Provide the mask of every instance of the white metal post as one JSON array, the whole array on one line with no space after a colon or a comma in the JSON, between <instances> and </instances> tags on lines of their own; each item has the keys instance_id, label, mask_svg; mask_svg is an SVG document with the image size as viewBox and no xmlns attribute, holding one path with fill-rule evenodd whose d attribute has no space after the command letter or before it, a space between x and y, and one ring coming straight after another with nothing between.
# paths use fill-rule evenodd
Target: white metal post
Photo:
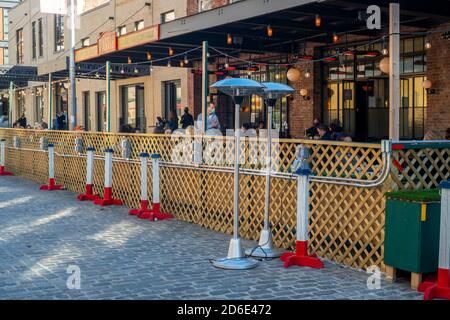
<instances>
[{"instance_id":1,"label":"white metal post","mask_svg":"<svg viewBox=\"0 0 450 320\"><path fill-rule=\"evenodd\" d=\"M91 200L95 200L100 197L98 196L100 195L94 195L93 192L93 180L94 160L94 156L95 148L91 147L89 147L88 149L87 147L86 164L86 190L85 194L81 194L77 196L78 200L82 201Z\"/></svg>"},{"instance_id":2,"label":"white metal post","mask_svg":"<svg viewBox=\"0 0 450 320\"><path fill-rule=\"evenodd\" d=\"M400 119L400 3L391 3L389 7L390 8L389 25L389 53L390 51L389 62L390 69L389 76L389 99L390 103L389 114L389 138L392 140L398 141L400 137L400 131L399 127Z\"/></svg>"},{"instance_id":3,"label":"white metal post","mask_svg":"<svg viewBox=\"0 0 450 320\"><path fill-rule=\"evenodd\" d=\"M76 81L75 58L76 35L75 14L76 16L75 4L75 0L70 0L70 13L71 35L71 39L70 62L70 75L71 95L71 99L70 122L70 130L74 130L77 124L77 107L76 103L77 99L76 94Z\"/></svg>"},{"instance_id":4,"label":"white metal post","mask_svg":"<svg viewBox=\"0 0 450 320\"><path fill-rule=\"evenodd\" d=\"M6 151L5 153L6 145L6 140L4 139L0 139L0 176L7 176L14 175L10 172L8 172L5 170L6 160Z\"/></svg>"},{"instance_id":5,"label":"white metal post","mask_svg":"<svg viewBox=\"0 0 450 320\"><path fill-rule=\"evenodd\" d=\"M301 150L302 166L296 171L297 177L297 226L296 235L297 239L296 244L296 251L292 253L286 253L281 256L281 260L283 261L286 268L294 265L299 266L307 266L313 268L323 268L324 264L319 260L315 254L308 254L308 243L309 237L308 233L309 215L309 178L311 174L308 163L308 159L309 157L307 148L303 146Z\"/></svg>"},{"instance_id":6,"label":"white metal post","mask_svg":"<svg viewBox=\"0 0 450 320\"><path fill-rule=\"evenodd\" d=\"M49 174L48 172L49 177L49 181L48 185L42 185L39 190L46 190L50 191L57 190L62 190L62 186L60 185L56 185L55 182L54 160L54 144L48 144L48 164Z\"/></svg>"},{"instance_id":7,"label":"white metal post","mask_svg":"<svg viewBox=\"0 0 450 320\"><path fill-rule=\"evenodd\" d=\"M6 141L5 139L1 139L0 142L0 170L3 171L5 164L5 149Z\"/></svg>"},{"instance_id":8,"label":"white metal post","mask_svg":"<svg viewBox=\"0 0 450 320\"><path fill-rule=\"evenodd\" d=\"M129 212L130 215L135 215L142 219L147 219L151 218L151 210L147 207L149 206L148 193L148 163L149 153L140 153L140 187L141 191L140 200L140 209L131 209Z\"/></svg>"},{"instance_id":9,"label":"white metal post","mask_svg":"<svg viewBox=\"0 0 450 320\"><path fill-rule=\"evenodd\" d=\"M152 198L153 206L153 210L155 211L160 209L160 179L159 166L160 156L159 154L156 154L152 155L152 178L153 186L152 184L153 194L153 200Z\"/></svg>"},{"instance_id":10,"label":"white metal post","mask_svg":"<svg viewBox=\"0 0 450 320\"><path fill-rule=\"evenodd\" d=\"M112 194L113 172L113 149L109 148L108 147L105 151L105 165L104 180L105 178L104 185L104 198L102 199L99 198L95 199L94 204L103 206L116 205L121 205L124 203L119 199L114 199Z\"/></svg>"}]
</instances>

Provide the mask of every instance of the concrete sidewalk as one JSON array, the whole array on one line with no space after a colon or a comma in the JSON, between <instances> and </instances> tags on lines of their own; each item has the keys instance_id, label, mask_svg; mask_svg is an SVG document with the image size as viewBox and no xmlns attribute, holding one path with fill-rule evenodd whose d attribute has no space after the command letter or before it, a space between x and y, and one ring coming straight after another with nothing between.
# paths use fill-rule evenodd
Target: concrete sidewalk
<instances>
[{"instance_id":1,"label":"concrete sidewalk","mask_svg":"<svg viewBox=\"0 0 450 320\"><path fill-rule=\"evenodd\" d=\"M128 216L126 207L101 208L88 202L78 202L74 193L67 191L39 191L39 185L16 177L0 177L0 299L421 299L422 295L411 290L406 280L391 284L381 281L381 289L369 290L366 284L369 274L326 262L325 269L319 270L295 267L284 269L280 260L264 261L255 269L244 271L230 271L214 269L208 260L226 255L230 236L178 221L149 222ZM81 276L80 289L69 289L66 282L71 275L67 271L76 272L79 268ZM244 242L246 247L254 246L254 242Z\"/></svg>"}]
</instances>

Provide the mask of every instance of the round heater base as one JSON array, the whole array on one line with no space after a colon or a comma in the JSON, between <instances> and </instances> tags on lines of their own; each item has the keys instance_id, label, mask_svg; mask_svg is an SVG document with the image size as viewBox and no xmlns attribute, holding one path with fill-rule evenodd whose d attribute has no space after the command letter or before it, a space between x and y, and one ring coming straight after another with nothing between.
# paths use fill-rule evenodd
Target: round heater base
<instances>
[{"instance_id":1,"label":"round heater base","mask_svg":"<svg viewBox=\"0 0 450 320\"><path fill-rule=\"evenodd\" d=\"M213 266L217 268L232 270L242 270L251 269L257 267L258 263L258 261L254 259L250 258L246 258L244 257L242 258L234 258L232 259L226 258L215 260L212 263Z\"/></svg>"},{"instance_id":2,"label":"round heater base","mask_svg":"<svg viewBox=\"0 0 450 320\"><path fill-rule=\"evenodd\" d=\"M283 251L278 249L270 248L257 247L255 248L251 248L246 250L245 253L247 256L258 258L276 258L280 257L283 253Z\"/></svg>"}]
</instances>

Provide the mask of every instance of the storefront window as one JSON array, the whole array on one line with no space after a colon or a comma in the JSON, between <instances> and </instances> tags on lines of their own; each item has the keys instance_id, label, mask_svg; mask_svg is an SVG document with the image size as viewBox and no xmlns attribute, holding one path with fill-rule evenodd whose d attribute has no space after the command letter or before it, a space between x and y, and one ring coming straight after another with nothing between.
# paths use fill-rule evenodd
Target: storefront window
<instances>
[{"instance_id":1,"label":"storefront window","mask_svg":"<svg viewBox=\"0 0 450 320\"><path fill-rule=\"evenodd\" d=\"M423 87L423 83L426 79L426 77L411 77L401 80L401 99L400 122L400 137L403 139L421 139L424 135L424 127L426 120L427 94L426 90Z\"/></svg>"},{"instance_id":2,"label":"storefront window","mask_svg":"<svg viewBox=\"0 0 450 320\"><path fill-rule=\"evenodd\" d=\"M121 86L122 99L122 103L121 107L122 113L121 122L120 120L121 126L125 125L129 125L132 129L137 130L141 132L145 132L146 127L145 123L144 106L144 87L142 83L137 85L127 86Z\"/></svg>"},{"instance_id":3,"label":"storefront window","mask_svg":"<svg viewBox=\"0 0 450 320\"><path fill-rule=\"evenodd\" d=\"M98 92L96 93L97 115L97 131L101 132L105 132L107 130L107 126L106 119L107 121L106 106L106 92L102 91L104 92Z\"/></svg>"},{"instance_id":4,"label":"storefront window","mask_svg":"<svg viewBox=\"0 0 450 320\"><path fill-rule=\"evenodd\" d=\"M324 122L329 125L334 121L338 120L346 132L358 140L369 141L382 139L388 137L389 115L389 84L387 75L382 73L379 67L379 63L383 56L373 54L381 51L388 44L378 43L364 46L355 46L347 48L336 48L324 50L324 56L329 56L341 52L347 51L355 53L342 56L338 61L323 63L325 73L327 77L324 96ZM401 90L402 98L402 108L400 114L400 122L401 138L410 139L423 137L423 133L426 114L426 92L422 86L427 65L425 50L425 37L415 37L413 38L401 39L401 57L400 66L402 86ZM347 99L352 94L352 100ZM349 107L353 102L354 108Z\"/></svg>"}]
</instances>

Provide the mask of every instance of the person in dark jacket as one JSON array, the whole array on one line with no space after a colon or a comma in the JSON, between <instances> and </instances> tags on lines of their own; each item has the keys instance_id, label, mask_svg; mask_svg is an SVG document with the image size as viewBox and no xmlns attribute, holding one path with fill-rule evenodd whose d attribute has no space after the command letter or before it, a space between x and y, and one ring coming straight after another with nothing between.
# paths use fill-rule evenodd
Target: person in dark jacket
<instances>
[{"instance_id":1,"label":"person in dark jacket","mask_svg":"<svg viewBox=\"0 0 450 320\"><path fill-rule=\"evenodd\" d=\"M169 115L169 119L167 123L167 127L173 132L178 129L178 117L174 111L170 111Z\"/></svg>"},{"instance_id":2,"label":"person in dark jacket","mask_svg":"<svg viewBox=\"0 0 450 320\"><path fill-rule=\"evenodd\" d=\"M194 120L193 116L189 113L189 108L187 107L184 108L184 113L182 117L181 116L181 121L182 129L185 129L190 126L194 126Z\"/></svg>"},{"instance_id":3,"label":"person in dark jacket","mask_svg":"<svg viewBox=\"0 0 450 320\"><path fill-rule=\"evenodd\" d=\"M21 127L26 128L27 124L27 120L25 114L23 113L19 119L17 121Z\"/></svg>"},{"instance_id":4,"label":"person in dark jacket","mask_svg":"<svg viewBox=\"0 0 450 320\"><path fill-rule=\"evenodd\" d=\"M306 137L312 139L317 136L319 135L317 128L320 124L320 122L316 117L313 121L313 125L312 127L307 129L306 132Z\"/></svg>"},{"instance_id":5,"label":"person in dark jacket","mask_svg":"<svg viewBox=\"0 0 450 320\"><path fill-rule=\"evenodd\" d=\"M325 140L329 141L334 140L331 133L328 128L328 127L323 124L320 124L317 128L320 139L318 140Z\"/></svg>"}]
</instances>

